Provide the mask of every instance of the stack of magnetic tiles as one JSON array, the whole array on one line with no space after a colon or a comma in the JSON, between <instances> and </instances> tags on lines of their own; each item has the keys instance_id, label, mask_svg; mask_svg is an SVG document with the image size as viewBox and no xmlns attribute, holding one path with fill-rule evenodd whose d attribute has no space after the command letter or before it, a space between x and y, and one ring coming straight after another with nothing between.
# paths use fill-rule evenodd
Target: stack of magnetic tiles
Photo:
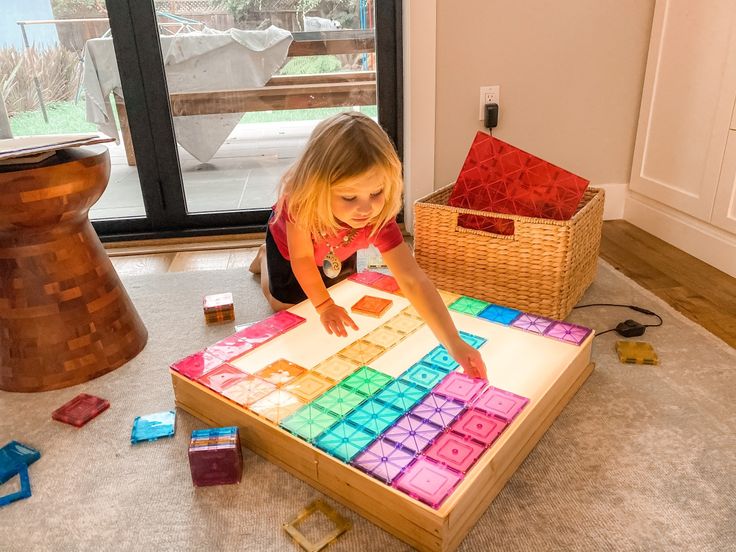
<instances>
[{"instance_id":1,"label":"stack of magnetic tiles","mask_svg":"<svg viewBox=\"0 0 736 552\"><path fill-rule=\"evenodd\" d=\"M236 426L197 430L192 431L188 453L192 478L194 486L204 486L239 483L241 479L243 461L238 429Z\"/></svg>"}]
</instances>

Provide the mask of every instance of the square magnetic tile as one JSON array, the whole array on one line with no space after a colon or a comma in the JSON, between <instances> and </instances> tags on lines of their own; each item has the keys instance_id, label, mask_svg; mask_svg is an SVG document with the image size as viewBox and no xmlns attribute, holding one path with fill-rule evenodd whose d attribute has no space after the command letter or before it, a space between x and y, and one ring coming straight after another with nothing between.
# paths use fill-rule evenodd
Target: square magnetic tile
<instances>
[{"instance_id":1,"label":"square magnetic tile","mask_svg":"<svg viewBox=\"0 0 736 552\"><path fill-rule=\"evenodd\" d=\"M373 395L392 381L393 377L373 369L367 366L363 366L340 382L339 385L347 388L366 397Z\"/></svg>"},{"instance_id":2,"label":"square magnetic tile","mask_svg":"<svg viewBox=\"0 0 736 552\"><path fill-rule=\"evenodd\" d=\"M348 462L356 455L375 439L374 435L357 426L341 421L325 431L316 438L315 445L319 448L340 459L344 462Z\"/></svg>"},{"instance_id":3,"label":"square magnetic tile","mask_svg":"<svg viewBox=\"0 0 736 552\"><path fill-rule=\"evenodd\" d=\"M10 476L19 475L20 487L18 491L6 494L7 495L0 496L0 507L4 506L13 502L30 497L32 495L31 491L30 480L28 473L28 466L25 464L19 464L15 466L14 473Z\"/></svg>"},{"instance_id":4,"label":"square magnetic tile","mask_svg":"<svg viewBox=\"0 0 736 552\"><path fill-rule=\"evenodd\" d=\"M340 420L335 414L325 411L311 404L307 404L296 411L287 417L281 420L280 426L290 432L311 443L315 438L328 428Z\"/></svg>"},{"instance_id":5,"label":"square magnetic tile","mask_svg":"<svg viewBox=\"0 0 736 552\"><path fill-rule=\"evenodd\" d=\"M364 340L384 348L385 349L389 349L393 347L405 337L405 334L384 325L380 327L363 337Z\"/></svg>"},{"instance_id":6,"label":"square magnetic tile","mask_svg":"<svg viewBox=\"0 0 736 552\"><path fill-rule=\"evenodd\" d=\"M358 406L345 417L345 420L363 428L371 433L378 435L403 415L403 411L398 410L392 406L373 400L369 400Z\"/></svg>"},{"instance_id":7,"label":"square magnetic tile","mask_svg":"<svg viewBox=\"0 0 736 552\"><path fill-rule=\"evenodd\" d=\"M351 311L363 315L379 318L392 306L393 301L391 300L369 295L365 295L351 307Z\"/></svg>"},{"instance_id":8,"label":"square magnetic tile","mask_svg":"<svg viewBox=\"0 0 736 552\"><path fill-rule=\"evenodd\" d=\"M512 421L523 409L529 401L529 399L495 387L489 387L479 397L472 407L497 417L507 422Z\"/></svg>"},{"instance_id":9,"label":"square magnetic tile","mask_svg":"<svg viewBox=\"0 0 736 552\"><path fill-rule=\"evenodd\" d=\"M327 391L311 403L312 404L319 407L324 410L333 413L341 418L343 417L355 407L364 401L365 397L346 388L338 386Z\"/></svg>"},{"instance_id":10,"label":"square magnetic tile","mask_svg":"<svg viewBox=\"0 0 736 552\"><path fill-rule=\"evenodd\" d=\"M203 299L203 308L205 312L225 310L233 307L233 297L232 293L229 292L225 293L206 295Z\"/></svg>"},{"instance_id":11,"label":"square magnetic tile","mask_svg":"<svg viewBox=\"0 0 736 552\"><path fill-rule=\"evenodd\" d=\"M271 421L277 424L284 418L288 416L303 406L304 404L298 397L282 389L278 389L256 402L250 405L250 410Z\"/></svg>"},{"instance_id":12,"label":"square magnetic tile","mask_svg":"<svg viewBox=\"0 0 736 552\"><path fill-rule=\"evenodd\" d=\"M413 452L403 448L392 442L379 438L354 458L352 462L353 465L385 483L390 484L397 476L401 474L406 466L408 466L415 457Z\"/></svg>"},{"instance_id":13,"label":"square magnetic tile","mask_svg":"<svg viewBox=\"0 0 736 552\"><path fill-rule=\"evenodd\" d=\"M555 322L548 327L544 335L579 346L592 332L590 328L563 322Z\"/></svg>"},{"instance_id":14,"label":"square magnetic tile","mask_svg":"<svg viewBox=\"0 0 736 552\"><path fill-rule=\"evenodd\" d=\"M412 408L417 402L427 395L428 391L408 383L399 380L395 380L380 391L374 397L375 399L405 412Z\"/></svg>"},{"instance_id":15,"label":"square magnetic tile","mask_svg":"<svg viewBox=\"0 0 736 552\"><path fill-rule=\"evenodd\" d=\"M273 325L269 322L269 318L266 318L242 330L236 334L242 340L250 344L254 347L261 345L269 341L284 332L278 324Z\"/></svg>"},{"instance_id":16,"label":"square magnetic tile","mask_svg":"<svg viewBox=\"0 0 736 552\"><path fill-rule=\"evenodd\" d=\"M334 382L338 382L340 381L355 371L362 365L358 362L335 355L334 355L316 366L312 371Z\"/></svg>"},{"instance_id":17,"label":"square magnetic tile","mask_svg":"<svg viewBox=\"0 0 736 552\"><path fill-rule=\"evenodd\" d=\"M285 310L275 313L263 321L266 324L280 333L284 333L293 328L305 322L306 319L289 311Z\"/></svg>"},{"instance_id":18,"label":"square magnetic tile","mask_svg":"<svg viewBox=\"0 0 736 552\"><path fill-rule=\"evenodd\" d=\"M353 361L361 365L367 365L385 352L384 348L369 342L362 340L357 340L337 353L343 357Z\"/></svg>"},{"instance_id":19,"label":"square magnetic tile","mask_svg":"<svg viewBox=\"0 0 736 552\"><path fill-rule=\"evenodd\" d=\"M490 304L485 309L478 314L479 317L494 322L504 325L509 325L522 314L519 310L495 304Z\"/></svg>"},{"instance_id":20,"label":"square magnetic tile","mask_svg":"<svg viewBox=\"0 0 736 552\"><path fill-rule=\"evenodd\" d=\"M229 336L206 348L206 352L223 361L228 362L240 356L253 349L256 346L242 336L244 330Z\"/></svg>"},{"instance_id":21,"label":"square magnetic tile","mask_svg":"<svg viewBox=\"0 0 736 552\"><path fill-rule=\"evenodd\" d=\"M436 509L437 509L463 478L462 474L449 469L426 458L420 457L395 481L394 486L400 490Z\"/></svg>"},{"instance_id":22,"label":"square magnetic tile","mask_svg":"<svg viewBox=\"0 0 736 552\"><path fill-rule=\"evenodd\" d=\"M419 318L412 316L404 311L402 311L384 324L383 326L407 335L412 333L424 325L424 322Z\"/></svg>"},{"instance_id":23,"label":"square magnetic tile","mask_svg":"<svg viewBox=\"0 0 736 552\"><path fill-rule=\"evenodd\" d=\"M478 349L487 342L486 338L482 337L462 331L459 332L460 337L473 348Z\"/></svg>"},{"instance_id":24,"label":"square magnetic tile","mask_svg":"<svg viewBox=\"0 0 736 552\"><path fill-rule=\"evenodd\" d=\"M510 326L534 333L543 334L551 324L555 322L554 320L540 316L528 313L522 313L519 317L510 324Z\"/></svg>"},{"instance_id":25,"label":"square magnetic tile","mask_svg":"<svg viewBox=\"0 0 736 552\"><path fill-rule=\"evenodd\" d=\"M372 282L370 286L376 289L379 289L386 292L393 293L399 292L399 286L397 282L394 277L387 275L382 274L381 277Z\"/></svg>"},{"instance_id":26,"label":"square magnetic tile","mask_svg":"<svg viewBox=\"0 0 736 552\"><path fill-rule=\"evenodd\" d=\"M411 410L411 414L421 419L429 421L434 424L444 428L450 425L454 420L458 416L463 412L464 406L460 403L431 393L426 397Z\"/></svg>"},{"instance_id":27,"label":"square magnetic tile","mask_svg":"<svg viewBox=\"0 0 736 552\"><path fill-rule=\"evenodd\" d=\"M307 552L318 552L351 527L351 522L345 519L329 506L318 499L313 502L309 505L293 519L289 522L283 525L286 532ZM333 528L317 540L310 539L301 532L298 526L302 523L316 512L320 512L328 519L332 522Z\"/></svg>"},{"instance_id":28,"label":"square magnetic tile","mask_svg":"<svg viewBox=\"0 0 736 552\"><path fill-rule=\"evenodd\" d=\"M627 363L655 365L659 364L658 357L652 345L646 342L639 342L625 341L621 340L616 342L616 349L620 362Z\"/></svg>"},{"instance_id":29,"label":"square magnetic tile","mask_svg":"<svg viewBox=\"0 0 736 552\"><path fill-rule=\"evenodd\" d=\"M329 389L334 386L334 383L313 372L306 372L283 387L286 390L296 395L306 402L309 402L316 398Z\"/></svg>"},{"instance_id":30,"label":"square magnetic tile","mask_svg":"<svg viewBox=\"0 0 736 552\"><path fill-rule=\"evenodd\" d=\"M416 418L410 415L405 415L392 426L384 432L383 437L408 449L417 453L422 452L437 436L443 432L443 429L427 421Z\"/></svg>"},{"instance_id":31,"label":"square magnetic tile","mask_svg":"<svg viewBox=\"0 0 736 552\"><path fill-rule=\"evenodd\" d=\"M425 456L465 474L485 450L484 446L470 439L467 439L460 435L449 431L442 434L424 453Z\"/></svg>"},{"instance_id":32,"label":"square magnetic tile","mask_svg":"<svg viewBox=\"0 0 736 552\"><path fill-rule=\"evenodd\" d=\"M151 441L166 437L172 437L175 432L175 428L176 418L175 411L171 410L136 417L134 420L131 435L131 443L134 444L144 441Z\"/></svg>"},{"instance_id":33,"label":"square magnetic tile","mask_svg":"<svg viewBox=\"0 0 736 552\"><path fill-rule=\"evenodd\" d=\"M474 316L476 316L486 308L489 304L488 302L465 296L461 296L461 297L451 304L450 304L448 308L455 311Z\"/></svg>"},{"instance_id":34,"label":"square magnetic tile","mask_svg":"<svg viewBox=\"0 0 736 552\"><path fill-rule=\"evenodd\" d=\"M422 358L422 362L429 364L446 373L447 373L456 369L460 366L449 353L444 346L441 345L436 347L428 354Z\"/></svg>"},{"instance_id":35,"label":"square magnetic tile","mask_svg":"<svg viewBox=\"0 0 736 552\"><path fill-rule=\"evenodd\" d=\"M229 364L225 364L209 372L198 378L197 382L208 387L214 391L221 393L229 387L241 381L248 379L249 375L241 371Z\"/></svg>"},{"instance_id":36,"label":"square magnetic tile","mask_svg":"<svg viewBox=\"0 0 736 552\"><path fill-rule=\"evenodd\" d=\"M279 387L283 386L302 374L306 371L305 368L284 359L278 359L254 374L254 375Z\"/></svg>"},{"instance_id":37,"label":"square magnetic tile","mask_svg":"<svg viewBox=\"0 0 736 552\"><path fill-rule=\"evenodd\" d=\"M5 482L18 472L17 466L21 464L29 466L40 458L40 452L32 448L17 441L10 441L0 448L0 484Z\"/></svg>"},{"instance_id":38,"label":"square magnetic tile","mask_svg":"<svg viewBox=\"0 0 736 552\"><path fill-rule=\"evenodd\" d=\"M229 427L209 428L205 429L193 430L191 434L189 446L190 449L195 448L215 446L226 445L233 445L239 442L238 428L234 425Z\"/></svg>"},{"instance_id":39,"label":"square magnetic tile","mask_svg":"<svg viewBox=\"0 0 736 552\"><path fill-rule=\"evenodd\" d=\"M204 350L202 350L191 355L172 364L170 367L184 376L190 379L195 380L199 377L223 364L223 360L218 358Z\"/></svg>"},{"instance_id":40,"label":"square magnetic tile","mask_svg":"<svg viewBox=\"0 0 736 552\"><path fill-rule=\"evenodd\" d=\"M430 365L420 362L413 365L399 376L400 380L414 384L423 388L428 391L444 378L445 372L441 371Z\"/></svg>"},{"instance_id":41,"label":"square magnetic tile","mask_svg":"<svg viewBox=\"0 0 736 552\"><path fill-rule=\"evenodd\" d=\"M89 394L81 393L54 411L51 415L52 419L72 425L76 427L81 427L107 409L110 405L109 401Z\"/></svg>"},{"instance_id":42,"label":"square magnetic tile","mask_svg":"<svg viewBox=\"0 0 736 552\"><path fill-rule=\"evenodd\" d=\"M241 380L226 388L222 391L222 395L238 404L242 406L248 406L276 390L276 386L263 380L248 375L246 378Z\"/></svg>"},{"instance_id":43,"label":"square magnetic tile","mask_svg":"<svg viewBox=\"0 0 736 552\"><path fill-rule=\"evenodd\" d=\"M452 424L451 429L456 432L479 442L485 446L491 445L503 431L508 424L501 420L474 409L469 409Z\"/></svg>"},{"instance_id":44,"label":"square magnetic tile","mask_svg":"<svg viewBox=\"0 0 736 552\"><path fill-rule=\"evenodd\" d=\"M466 405L474 400L479 393L487 384L486 380L478 378L474 378L458 372L450 372L432 391L433 393L456 400Z\"/></svg>"},{"instance_id":45,"label":"square magnetic tile","mask_svg":"<svg viewBox=\"0 0 736 552\"><path fill-rule=\"evenodd\" d=\"M376 281L386 276L378 272L372 271L363 271L363 272L353 274L348 277L349 280L366 285L372 285Z\"/></svg>"}]
</instances>

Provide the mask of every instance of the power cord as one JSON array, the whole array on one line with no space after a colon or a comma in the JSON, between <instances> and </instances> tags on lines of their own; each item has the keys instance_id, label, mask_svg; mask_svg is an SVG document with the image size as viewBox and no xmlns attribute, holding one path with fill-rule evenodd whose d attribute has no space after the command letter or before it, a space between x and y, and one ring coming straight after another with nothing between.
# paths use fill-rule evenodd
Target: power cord
<instances>
[{"instance_id":1,"label":"power cord","mask_svg":"<svg viewBox=\"0 0 736 552\"><path fill-rule=\"evenodd\" d=\"M624 337L637 337L643 335L646 329L650 327L658 327L663 325L663 319L658 314L644 308L633 305L602 303L593 303L595 304L578 305L572 308L576 309L581 308L602 306L607 307L621 307L628 308L646 315L658 317L659 322L656 324L642 324L632 319L628 319L620 323L615 327L596 334L595 337L599 336L612 331L616 331L620 335Z\"/></svg>"}]
</instances>

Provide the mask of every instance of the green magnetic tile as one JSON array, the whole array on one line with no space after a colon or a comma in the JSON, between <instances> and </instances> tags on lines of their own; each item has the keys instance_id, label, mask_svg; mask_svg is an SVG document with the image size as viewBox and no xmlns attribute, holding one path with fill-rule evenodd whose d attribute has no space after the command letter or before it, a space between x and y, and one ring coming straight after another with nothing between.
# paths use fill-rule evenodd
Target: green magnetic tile
<instances>
[{"instance_id":1,"label":"green magnetic tile","mask_svg":"<svg viewBox=\"0 0 736 552\"><path fill-rule=\"evenodd\" d=\"M309 442L311 442L321 433L326 429L336 423L339 419L336 415L322 410L309 403L280 422L281 427Z\"/></svg>"},{"instance_id":2,"label":"green magnetic tile","mask_svg":"<svg viewBox=\"0 0 736 552\"><path fill-rule=\"evenodd\" d=\"M315 405L322 409L333 413L342 418L351 410L356 406L365 400L365 397L341 386L336 386L326 392L310 404Z\"/></svg>"},{"instance_id":3,"label":"green magnetic tile","mask_svg":"<svg viewBox=\"0 0 736 552\"><path fill-rule=\"evenodd\" d=\"M316 366L312 371L334 382L338 382L352 373L357 370L360 364L352 360L344 358L335 354Z\"/></svg>"},{"instance_id":4,"label":"green magnetic tile","mask_svg":"<svg viewBox=\"0 0 736 552\"><path fill-rule=\"evenodd\" d=\"M465 296L462 296L449 306L449 309L459 312L476 316L486 308L490 303L469 297Z\"/></svg>"},{"instance_id":5,"label":"green magnetic tile","mask_svg":"<svg viewBox=\"0 0 736 552\"><path fill-rule=\"evenodd\" d=\"M315 442L316 446L333 456L340 459L345 462L348 462L375 439L375 435L368 432L361 428L342 421L336 424L318 436Z\"/></svg>"},{"instance_id":6,"label":"green magnetic tile","mask_svg":"<svg viewBox=\"0 0 736 552\"><path fill-rule=\"evenodd\" d=\"M380 435L383 431L394 423L394 422L405 413L392 406L373 400L369 400L358 407L346 416L345 420L354 424L376 435Z\"/></svg>"},{"instance_id":7,"label":"green magnetic tile","mask_svg":"<svg viewBox=\"0 0 736 552\"><path fill-rule=\"evenodd\" d=\"M374 396L374 399L394 407L403 411L408 411L428 393L428 391L405 382L397 380L388 385Z\"/></svg>"},{"instance_id":8,"label":"green magnetic tile","mask_svg":"<svg viewBox=\"0 0 736 552\"><path fill-rule=\"evenodd\" d=\"M364 366L343 380L339 385L347 388L367 397L374 394L393 380L394 378L367 366Z\"/></svg>"},{"instance_id":9,"label":"green magnetic tile","mask_svg":"<svg viewBox=\"0 0 736 552\"><path fill-rule=\"evenodd\" d=\"M430 365L419 362L414 365L404 372L399 378L399 380L410 382L427 390L428 392L430 390L445 377L446 373L437 369Z\"/></svg>"}]
</instances>

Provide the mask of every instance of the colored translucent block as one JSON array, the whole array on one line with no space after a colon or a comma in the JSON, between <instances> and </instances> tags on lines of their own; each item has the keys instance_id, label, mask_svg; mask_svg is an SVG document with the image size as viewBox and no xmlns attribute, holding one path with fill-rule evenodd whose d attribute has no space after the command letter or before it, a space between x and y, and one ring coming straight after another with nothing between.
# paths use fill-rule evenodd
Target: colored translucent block
<instances>
[{"instance_id":1,"label":"colored translucent block","mask_svg":"<svg viewBox=\"0 0 736 552\"><path fill-rule=\"evenodd\" d=\"M386 374L373 369L367 366L363 366L355 372L346 378L339 384L360 394L367 397L374 394L391 382L394 378Z\"/></svg>"},{"instance_id":2,"label":"colored translucent block","mask_svg":"<svg viewBox=\"0 0 736 552\"><path fill-rule=\"evenodd\" d=\"M430 422L443 428L449 426L457 416L461 414L465 407L462 404L447 398L437 395L430 394L426 397L412 409L411 414L417 417Z\"/></svg>"},{"instance_id":3,"label":"colored translucent block","mask_svg":"<svg viewBox=\"0 0 736 552\"><path fill-rule=\"evenodd\" d=\"M488 387L481 395L473 405L473 409L477 409L497 417L507 422L512 421L523 409L529 401L529 399L495 387Z\"/></svg>"},{"instance_id":4,"label":"colored translucent block","mask_svg":"<svg viewBox=\"0 0 736 552\"><path fill-rule=\"evenodd\" d=\"M376 281L384 277L384 275L378 272L370 271L363 271L363 272L351 274L348 279L365 285L372 285Z\"/></svg>"},{"instance_id":5,"label":"colored translucent block","mask_svg":"<svg viewBox=\"0 0 736 552\"><path fill-rule=\"evenodd\" d=\"M339 417L333 413L325 411L311 404L302 407L281 421L279 426L309 442L311 442L324 431L339 421Z\"/></svg>"},{"instance_id":6,"label":"colored translucent block","mask_svg":"<svg viewBox=\"0 0 736 552\"><path fill-rule=\"evenodd\" d=\"M283 387L286 390L301 398L305 402L311 401L332 387L334 383L313 372L306 372Z\"/></svg>"},{"instance_id":7,"label":"colored translucent block","mask_svg":"<svg viewBox=\"0 0 736 552\"><path fill-rule=\"evenodd\" d=\"M487 380L476 378L472 378L464 374L457 372L450 372L431 392L453 399L465 404L472 402L480 392L487 384Z\"/></svg>"},{"instance_id":8,"label":"colored translucent block","mask_svg":"<svg viewBox=\"0 0 736 552\"><path fill-rule=\"evenodd\" d=\"M239 435L236 427L231 428L219 428L228 430L228 435L222 435L216 430L203 430L212 432L209 438L204 438L201 430L193 432L188 453L193 484L197 486L205 486L240 483L243 463ZM215 441L219 443L203 445L198 443Z\"/></svg>"},{"instance_id":9,"label":"colored translucent block","mask_svg":"<svg viewBox=\"0 0 736 552\"><path fill-rule=\"evenodd\" d=\"M304 368L296 364L283 359L279 359L254 374L254 375L279 387L291 381L305 372Z\"/></svg>"},{"instance_id":10,"label":"colored translucent block","mask_svg":"<svg viewBox=\"0 0 736 552\"><path fill-rule=\"evenodd\" d=\"M429 364L446 373L454 370L460 366L451 356L444 346L441 345L434 348L429 354L422 358L423 363Z\"/></svg>"},{"instance_id":11,"label":"colored translucent block","mask_svg":"<svg viewBox=\"0 0 736 552\"><path fill-rule=\"evenodd\" d=\"M519 317L510 324L510 326L534 333L543 334L548 327L555 322L554 320L540 316L528 313L522 313Z\"/></svg>"},{"instance_id":12,"label":"colored translucent block","mask_svg":"<svg viewBox=\"0 0 736 552\"><path fill-rule=\"evenodd\" d=\"M203 300L203 308L205 313L224 310L233 307L233 296L231 292L226 293L214 294L205 296Z\"/></svg>"},{"instance_id":13,"label":"colored translucent block","mask_svg":"<svg viewBox=\"0 0 736 552\"><path fill-rule=\"evenodd\" d=\"M485 446L475 442L462 436L449 431L442 434L424 453L424 455L460 472L466 473L485 450Z\"/></svg>"},{"instance_id":14,"label":"colored translucent block","mask_svg":"<svg viewBox=\"0 0 736 552\"><path fill-rule=\"evenodd\" d=\"M361 365L369 364L384 352L384 348L369 342L362 340L358 340L347 347L339 351L339 355L355 362Z\"/></svg>"},{"instance_id":15,"label":"colored translucent block","mask_svg":"<svg viewBox=\"0 0 736 552\"><path fill-rule=\"evenodd\" d=\"M325 431L317 437L314 443L317 447L345 462L349 461L375 439L374 435L361 428L348 423L343 420Z\"/></svg>"},{"instance_id":16,"label":"colored translucent block","mask_svg":"<svg viewBox=\"0 0 736 552\"><path fill-rule=\"evenodd\" d=\"M342 418L357 405L363 402L365 398L359 394L341 386L337 386L327 391L318 398L314 400L311 404L315 405Z\"/></svg>"},{"instance_id":17,"label":"colored translucent block","mask_svg":"<svg viewBox=\"0 0 736 552\"><path fill-rule=\"evenodd\" d=\"M357 407L346 416L345 420L363 428L368 431L376 435L380 434L400 417L402 416L403 412L389 405L373 400L369 400Z\"/></svg>"},{"instance_id":18,"label":"colored translucent block","mask_svg":"<svg viewBox=\"0 0 736 552\"><path fill-rule=\"evenodd\" d=\"M248 406L276 390L274 385L252 376L249 376L228 387L222 391L222 395L242 406Z\"/></svg>"},{"instance_id":19,"label":"colored translucent block","mask_svg":"<svg viewBox=\"0 0 736 552\"><path fill-rule=\"evenodd\" d=\"M459 334L462 339L472 347L478 350L482 345L486 343L487 339L464 331L459 331Z\"/></svg>"},{"instance_id":20,"label":"colored translucent block","mask_svg":"<svg viewBox=\"0 0 736 552\"><path fill-rule=\"evenodd\" d=\"M298 397L286 391L279 389L249 406L252 411L277 424L284 418L288 416L303 406L304 404Z\"/></svg>"},{"instance_id":21,"label":"colored translucent block","mask_svg":"<svg viewBox=\"0 0 736 552\"><path fill-rule=\"evenodd\" d=\"M438 292L445 305L448 306L453 303L460 298L460 295L442 290L438 290Z\"/></svg>"},{"instance_id":22,"label":"colored translucent block","mask_svg":"<svg viewBox=\"0 0 736 552\"><path fill-rule=\"evenodd\" d=\"M422 320L403 311L387 321L384 325L386 327L407 335L412 333L421 327L424 323Z\"/></svg>"},{"instance_id":23,"label":"colored translucent block","mask_svg":"<svg viewBox=\"0 0 736 552\"><path fill-rule=\"evenodd\" d=\"M335 355L335 356L330 357L315 367L312 371L334 382L339 382L360 367L360 363Z\"/></svg>"},{"instance_id":24,"label":"colored translucent block","mask_svg":"<svg viewBox=\"0 0 736 552\"><path fill-rule=\"evenodd\" d=\"M18 473L18 465L22 464L28 466L36 461L41 457L40 452L28 446L16 441L10 441L0 449L0 484L4 483L13 476Z\"/></svg>"},{"instance_id":25,"label":"colored translucent block","mask_svg":"<svg viewBox=\"0 0 736 552\"><path fill-rule=\"evenodd\" d=\"M229 336L206 348L206 352L224 361L228 362L240 356L253 349L255 345L247 340L242 335L245 330Z\"/></svg>"},{"instance_id":26,"label":"colored translucent block","mask_svg":"<svg viewBox=\"0 0 736 552\"><path fill-rule=\"evenodd\" d=\"M429 392L426 390L400 380L396 380L388 385L374 396L375 399L405 412L411 408Z\"/></svg>"},{"instance_id":27,"label":"colored translucent block","mask_svg":"<svg viewBox=\"0 0 736 552\"><path fill-rule=\"evenodd\" d=\"M202 350L172 364L171 368L187 378L194 380L208 372L222 365L224 361L203 350Z\"/></svg>"},{"instance_id":28,"label":"colored translucent block","mask_svg":"<svg viewBox=\"0 0 736 552\"><path fill-rule=\"evenodd\" d=\"M427 390L431 389L444 378L445 372L439 370L430 365L426 364L420 362L412 366L399 377L400 380L412 383L421 387Z\"/></svg>"},{"instance_id":29,"label":"colored translucent block","mask_svg":"<svg viewBox=\"0 0 736 552\"><path fill-rule=\"evenodd\" d=\"M503 431L508 424L501 420L488 415L480 411L469 409L455 421L451 427L452 430L475 440L486 446L491 445Z\"/></svg>"},{"instance_id":30,"label":"colored translucent block","mask_svg":"<svg viewBox=\"0 0 736 552\"><path fill-rule=\"evenodd\" d=\"M548 327L545 333L545 336L555 338L572 344L579 345L591 334L592 330L589 328L573 324L562 322L555 322Z\"/></svg>"},{"instance_id":31,"label":"colored translucent block","mask_svg":"<svg viewBox=\"0 0 736 552\"><path fill-rule=\"evenodd\" d=\"M391 293L395 293L399 291L399 286L396 280L392 276L384 275L382 274L380 278L377 279L370 284L373 288L379 289L383 291Z\"/></svg>"},{"instance_id":32,"label":"colored translucent block","mask_svg":"<svg viewBox=\"0 0 736 552\"><path fill-rule=\"evenodd\" d=\"M387 349L394 347L398 343L405 337L405 334L384 325L380 327L368 334L362 338L366 341Z\"/></svg>"},{"instance_id":33,"label":"colored translucent block","mask_svg":"<svg viewBox=\"0 0 736 552\"><path fill-rule=\"evenodd\" d=\"M384 433L383 437L408 449L417 453L423 451L444 429L426 421L406 414Z\"/></svg>"},{"instance_id":34,"label":"colored translucent block","mask_svg":"<svg viewBox=\"0 0 736 552\"><path fill-rule=\"evenodd\" d=\"M413 452L405 449L394 443L383 439L378 439L356 456L352 462L353 465L385 483L389 484L414 460L415 456Z\"/></svg>"},{"instance_id":35,"label":"colored translucent block","mask_svg":"<svg viewBox=\"0 0 736 552\"><path fill-rule=\"evenodd\" d=\"M283 310L285 311L280 311L272 315L264 321L266 324L280 333L284 333L289 330L305 322L306 319L289 311Z\"/></svg>"},{"instance_id":36,"label":"colored translucent block","mask_svg":"<svg viewBox=\"0 0 736 552\"><path fill-rule=\"evenodd\" d=\"M616 348L620 362L627 363L655 365L659 363L657 354L651 344L644 342L617 341Z\"/></svg>"},{"instance_id":37,"label":"colored translucent block","mask_svg":"<svg viewBox=\"0 0 736 552\"><path fill-rule=\"evenodd\" d=\"M239 439L238 428L234 426L228 426L230 427L212 428L197 430L193 430L190 439L189 449L196 447L216 446L235 443L236 439Z\"/></svg>"},{"instance_id":38,"label":"colored translucent block","mask_svg":"<svg viewBox=\"0 0 736 552\"><path fill-rule=\"evenodd\" d=\"M32 495L31 490L30 481L28 473L28 467L24 464L17 464L15 470L15 471L11 476L18 474L20 482L20 488L18 491L10 493L0 497L0 507L22 499L30 497Z\"/></svg>"},{"instance_id":39,"label":"colored translucent block","mask_svg":"<svg viewBox=\"0 0 736 552\"><path fill-rule=\"evenodd\" d=\"M392 306L393 301L388 299L367 295L358 300L351 308L351 311L360 314L375 317L380 317Z\"/></svg>"},{"instance_id":40,"label":"colored translucent block","mask_svg":"<svg viewBox=\"0 0 736 552\"><path fill-rule=\"evenodd\" d=\"M494 304L488 304L490 305L478 314L479 317L494 322L505 325L509 325L521 315L521 311L511 308Z\"/></svg>"},{"instance_id":41,"label":"colored translucent block","mask_svg":"<svg viewBox=\"0 0 736 552\"><path fill-rule=\"evenodd\" d=\"M346 520L330 507L318 499L309 505L292 520L283 526L287 533L307 552L318 552L351 527L350 521ZM318 511L332 523L332 528L319 538L307 538L298 527Z\"/></svg>"},{"instance_id":42,"label":"colored translucent block","mask_svg":"<svg viewBox=\"0 0 736 552\"><path fill-rule=\"evenodd\" d=\"M171 410L137 417L134 419L131 436L131 443L134 444L144 441L151 441L166 437L172 437L175 432L175 424L176 420L175 411Z\"/></svg>"},{"instance_id":43,"label":"colored translucent block","mask_svg":"<svg viewBox=\"0 0 736 552\"><path fill-rule=\"evenodd\" d=\"M411 465L405 471L394 483L395 487L436 509L437 509L463 478L462 474L449 469L426 458L420 457Z\"/></svg>"},{"instance_id":44,"label":"colored translucent block","mask_svg":"<svg viewBox=\"0 0 736 552\"><path fill-rule=\"evenodd\" d=\"M252 344L254 346L260 345L283 333L281 326L277 324L271 324L268 317L244 329L237 334L241 339Z\"/></svg>"},{"instance_id":45,"label":"colored translucent block","mask_svg":"<svg viewBox=\"0 0 736 552\"><path fill-rule=\"evenodd\" d=\"M249 379L249 375L241 371L229 364L225 364L197 378L197 382L208 387L214 391L221 393L229 387L239 382Z\"/></svg>"},{"instance_id":46,"label":"colored translucent block","mask_svg":"<svg viewBox=\"0 0 736 552\"><path fill-rule=\"evenodd\" d=\"M94 396L83 393L70 400L52 413L52 419L72 425L77 427L81 427L105 410L111 405L107 400Z\"/></svg>"},{"instance_id":47,"label":"colored translucent block","mask_svg":"<svg viewBox=\"0 0 736 552\"><path fill-rule=\"evenodd\" d=\"M462 296L447 307L454 311L476 316L481 312L488 307L489 303L481 300L465 296Z\"/></svg>"}]
</instances>

